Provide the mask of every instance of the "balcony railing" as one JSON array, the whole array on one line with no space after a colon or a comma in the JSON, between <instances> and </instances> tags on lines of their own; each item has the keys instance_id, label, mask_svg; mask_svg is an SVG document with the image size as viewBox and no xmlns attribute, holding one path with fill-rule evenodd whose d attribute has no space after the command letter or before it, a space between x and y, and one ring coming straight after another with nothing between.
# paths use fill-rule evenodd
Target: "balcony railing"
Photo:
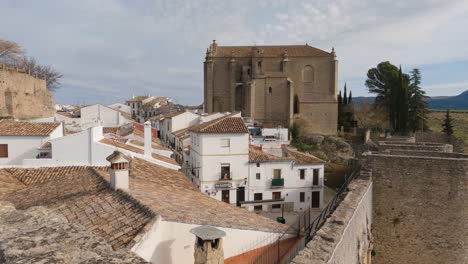
<instances>
[{"instance_id":1,"label":"balcony railing","mask_svg":"<svg viewBox=\"0 0 468 264\"><path fill-rule=\"evenodd\" d=\"M232 180L232 172L221 172L220 175L219 180L221 181L225 181Z\"/></svg>"},{"instance_id":2,"label":"balcony railing","mask_svg":"<svg viewBox=\"0 0 468 264\"><path fill-rule=\"evenodd\" d=\"M278 178L276 179L272 179L271 186L273 188L279 188L284 186L284 178Z\"/></svg>"}]
</instances>

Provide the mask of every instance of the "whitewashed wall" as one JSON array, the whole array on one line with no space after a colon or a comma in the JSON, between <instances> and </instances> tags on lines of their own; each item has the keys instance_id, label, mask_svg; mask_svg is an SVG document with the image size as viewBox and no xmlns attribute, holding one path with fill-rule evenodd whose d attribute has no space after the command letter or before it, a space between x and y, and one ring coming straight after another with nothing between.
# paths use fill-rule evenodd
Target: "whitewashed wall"
<instances>
[{"instance_id":1,"label":"whitewashed wall","mask_svg":"<svg viewBox=\"0 0 468 264\"><path fill-rule=\"evenodd\" d=\"M111 108L98 104L87 106L88 107L81 108L81 126L85 129L98 123L105 127L118 127L131 121L127 120L120 112Z\"/></svg>"},{"instance_id":2,"label":"whitewashed wall","mask_svg":"<svg viewBox=\"0 0 468 264\"><path fill-rule=\"evenodd\" d=\"M0 158L0 165L19 165L23 164L23 159L35 159L38 154L38 148L50 139L59 138L63 136L63 127L61 123L57 128L52 131L50 135L46 136L0 136L0 144L8 144L8 158Z\"/></svg>"},{"instance_id":3,"label":"whitewashed wall","mask_svg":"<svg viewBox=\"0 0 468 264\"><path fill-rule=\"evenodd\" d=\"M191 147L189 164L198 170L199 179L194 181L198 185L203 193L209 192L213 198L221 200L221 191L215 191L215 183L219 182L221 174L221 164L226 163L230 164L230 169L232 177L232 183L234 188L243 183L248 176L248 161L249 157L248 134L205 134L191 133ZM230 192L230 203L236 203L236 190L233 188ZM221 139L230 139L230 147L221 147Z\"/></svg>"},{"instance_id":4,"label":"whitewashed wall","mask_svg":"<svg viewBox=\"0 0 468 264\"><path fill-rule=\"evenodd\" d=\"M263 198L264 200L273 198L273 192L281 192L281 197L285 198L285 202L294 202L294 211L302 211L310 207L312 202L312 191L320 191L320 209L323 205L323 183L324 169L323 165L302 165L296 166L290 161L276 161L274 162L264 162L258 163L259 167L257 167L257 163L249 163L249 178L247 186L246 199L248 201L254 201L254 193L263 193ZM273 173L274 169L281 169L281 174L284 179L284 187L280 188L271 188L271 184L273 177ZM313 186L313 169L320 169L319 178L319 185ZM301 169L305 169L305 178L301 181L299 171ZM300 192L305 192L305 202L300 202ZM256 174L260 172L260 180L256 180ZM264 211L268 206L264 206Z\"/></svg>"},{"instance_id":5,"label":"whitewashed wall","mask_svg":"<svg viewBox=\"0 0 468 264\"><path fill-rule=\"evenodd\" d=\"M38 153L37 149L44 143L48 140L48 137L32 136L0 136L0 144L8 144L8 158L0 158L0 165L21 165L24 159L31 159L35 158Z\"/></svg>"},{"instance_id":6,"label":"whitewashed wall","mask_svg":"<svg viewBox=\"0 0 468 264\"><path fill-rule=\"evenodd\" d=\"M165 221L159 218L153 225L151 230L131 249L145 260L155 263L175 264L182 263L194 263L194 252L195 236L190 233L190 229L200 226L198 225L181 223L175 222ZM223 240L224 257L227 258L235 256L255 248L261 247L273 242L279 234L266 232L218 227L216 227L227 233Z\"/></svg>"}]
</instances>

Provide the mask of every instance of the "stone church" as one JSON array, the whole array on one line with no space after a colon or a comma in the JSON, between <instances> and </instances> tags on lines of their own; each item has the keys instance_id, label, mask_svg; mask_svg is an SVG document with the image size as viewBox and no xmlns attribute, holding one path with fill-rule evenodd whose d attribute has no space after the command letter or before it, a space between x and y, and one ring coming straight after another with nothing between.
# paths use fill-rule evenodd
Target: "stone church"
<instances>
[{"instance_id":1,"label":"stone church","mask_svg":"<svg viewBox=\"0 0 468 264\"><path fill-rule=\"evenodd\" d=\"M304 134L337 134L337 72L338 64L334 50L327 52L308 45L250 46L220 46L214 41L207 50L204 65L204 104L206 112L241 111L243 117L248 117L264 127L289 127L295 122L300 125Z\"/></svg>"}]
</instances>

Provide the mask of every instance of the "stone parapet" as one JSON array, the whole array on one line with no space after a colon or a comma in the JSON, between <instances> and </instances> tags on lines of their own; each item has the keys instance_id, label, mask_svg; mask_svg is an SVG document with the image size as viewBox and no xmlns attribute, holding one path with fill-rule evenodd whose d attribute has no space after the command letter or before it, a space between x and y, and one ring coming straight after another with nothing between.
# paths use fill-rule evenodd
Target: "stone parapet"
<instances>
[{"instance_id":1,"label":"stone parapet","mask_svg":"<svg viewBox=\"0 0 468 264\"><path fill-rule=\"evenodd\" d=\"M371 178L361 176L349 184L349 191L344 199L324 224L317 232L314 237L300 253L293 259L292 263L299 264L314 263L312 264L329 263L370 263L370 253L372 249L372 238L371 234L372 214L372 186Z\"/></svg>"}]
</instances>

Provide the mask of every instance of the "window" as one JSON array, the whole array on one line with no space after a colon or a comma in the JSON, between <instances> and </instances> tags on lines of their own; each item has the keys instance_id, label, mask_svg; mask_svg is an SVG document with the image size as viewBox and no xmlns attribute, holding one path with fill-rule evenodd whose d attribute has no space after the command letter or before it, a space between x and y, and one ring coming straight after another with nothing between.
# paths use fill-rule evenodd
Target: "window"
<instances>
[{"instance_id":1,"label":"window","mask_svg":"<svg viewBox=\"0 0 468 264\"><path fill-rule=\"evenodd\" d=\"M230 139L221 139L220 143L221 147L230 147Z\"/></svg>"},{"instance_id":2,"label":"window","mask_svg":"<svg viewBox=\"0 0 468 264\"><path fill-rule=\"evenodd\" d=\"M303 72L303 82L314 82L314 68L312 66L308 65L304 67Z\"/></svg>"},{"instance_id":3,"label":"window","mask_svg":"<svg viewBox=\"0 0 468 264\"><path fill-rule=\"evenodd\" d=\"M261 68L262 64L261 60L260 62L259 60L257 64L258 68Z\"/></svg>"},{"instance_id":4,"label":"window","mask_svg":"<svg viewBox=\"0 0 468 264\"><path fill-rule=\"evenodd\" d=\"M305 192L300 192L300 202L305 202Z\"/></svg>"},{"instance_id":5,"label":"window","mask_svg":"<svg viewBox=\"0 0 468 264\"><path fill-rule=\"evenodd\" d=\"M303 180L305 179L305 171L306 173L305 169L300 169L299 171L300 179Z\"/></svg>"},{"instance_id":6,"label":"window","mask_svg":"<svg viewBox=\"0 0 468 264\"><path fill-rule=\"evenodd\" d=\"M8 158L8 144L0 144L0 158Z\"/></svg>"},{"instance_id":7,"label":"window","mask_svg":"<svg viewBox=\"0 0 468 264\"><path fill-rule=\"evenodd\" d=\"M269 87L268 90L268 94L271 95L272 95L272 87Z\"/></svg>"},{"instance_id":8,"label":"window","mask_svg":"<svg viewBox=\"0 0 468 264\"><path fill-rule=\"evenodd\" d=\"M314 169L313 172L313 185L319 185L319 177L320 169Z\"/></svg>"},{"instance_id":9,"label":"window","mask_svg":"<svg viewBox=\"0 0 468 264\"><path fill-rule=\"evenodd\" d=\"M254 201L259 201L263 200L263 194L261 193L255 193L254 196ZM262 210L262 205L256 205L255 207L254 205L254 210Z\"/></svg>"},{"instance_id":10,"label":"window","mask_svg":"<svg viewBox=\"0 0 468 264\"><path fill-rule=\"evenodd\" d=\"M280 179L281 177L281 169L274 169L273 172L273 178L276 179Z\"/></svg>"},{"instance_id":11,"label":"window","mask_svg":"<svg viewBox=\"0 0 468 264\"><path fill-rule=\"evenodd\" d=\"M260 180L261 178L261 174L260 173L256 173L256 180Z\"/></svg>"},{"instance_id":12,"label":"window","mask_svg":"<svg viewBox=\"0 0 468 264\"><path fill-rule=\"evenodd\" d=\"M260 163L256 163L256 167L260 167Z\"/></svg>"},{"instance_id":13,"label":"window","mask_svg":"<svg viewBox=\"0 0 468 264\"><path fill-rule=\"evenodd\" d=\"M277 200L277 199L281 199L281 192L273 192L272 195L272 199ZM281 204L273 204L272 207L272 209L276 209L281 208Z\"/></svg>"}]
</instances>

